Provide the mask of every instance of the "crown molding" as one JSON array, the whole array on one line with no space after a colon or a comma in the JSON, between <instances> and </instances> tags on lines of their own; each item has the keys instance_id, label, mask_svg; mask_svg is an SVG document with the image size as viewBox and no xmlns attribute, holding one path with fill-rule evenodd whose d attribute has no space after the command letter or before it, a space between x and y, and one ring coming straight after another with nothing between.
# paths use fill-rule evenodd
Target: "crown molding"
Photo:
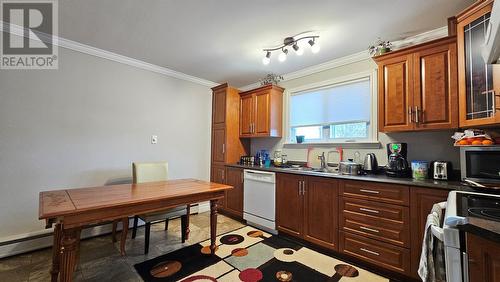
<instances>
[{"instance_id":1,"label":"crown molding","mask_svg":"<svg viewBox=\"0 0 500 282\"><path fill-rule=\"evenodd\" d=\"M400 49L411 45L414 45L422 43L441 38L449 36L448 35L448 26L444 26L439 28L425 32L409 37L399 40L392 42L392 43L394 50Z\"/></svg>"},{"instance_id":2,"label":"crown molding","mask_svg":"<svg viewBox=\"0 0 500 282\"><path fill-rule=\"evenodd\" d=\"M220 84L214 82L193 76L167 68L149 63L136 59L98 48L61 37L57 36L54 36L53 45L82 53L109 60L157 73L167 76L187 81L210 87L216 86ZM11 24L11 28L7 28L8 24L3 21L0 21L1 26L0 30L19 36L24 36L24 28L17 25ZM51 35L45 34L41 34L39 39L44 42L51 37Z\"/></svg>"},{"instance_id":3,"label":"crown molding","mask_svg":"<svg viewBox=\"0 0 500 282\"><path fill-rule=\"evenodd\" d=\"M283 81L287 81L303 77L331 69L369 59L371 58L367 51L363 51L356 53L332 60L327 62L312 66L293 72L283 75ZM393 46L395 50L411 45L418 44L436 39L448 36L448 30L446 26L425 32L403 39L392 42ZM257 82L238 88L242 91L247 91L258 87L261 85Z\"/></svg>"}]
</instances>

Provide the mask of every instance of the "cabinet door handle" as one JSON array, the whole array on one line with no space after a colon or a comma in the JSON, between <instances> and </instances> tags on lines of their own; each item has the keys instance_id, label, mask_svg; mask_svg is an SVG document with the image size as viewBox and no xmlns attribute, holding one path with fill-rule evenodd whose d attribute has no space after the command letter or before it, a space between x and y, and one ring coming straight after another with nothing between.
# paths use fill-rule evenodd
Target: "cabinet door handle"
<instances>
[{"instance_id":1,"label":"cabinet door handle","mask_svg":"<svg viewBox=\"0 0 500 282\"><path fill-rule=\"evenodd\" d=\"M408 114L410 119L410 123L414 123L413 114L413 109L410 105L408 108Z\"/></svg>"},{"instance_id":2,"label":"cabinet door handle","mask_svg":"<svg viewBox=\"0 0 500 282\"><path fill-rule=\"evenodd\" d=\"M225 179L225 172L223 169L221 172L221 177L224 182Z\"/></svg>"},{"instance_id":3,"label":"cabinet door handle","mask_svg":"<svg viewBox=\"0 0 500 282\"><path fill-rule=\"evenodd\" d=\"M225 143L223 143L222 146L222 154L225 154Z\"/></svg>"},{"instance_id":4,"label":"cabinet door handle","mask_svg":"<svg viewBox=\"0 0 500 282\"><path fill-rule=\"evenodd\" d=\"M305 195L306 191L305 186L305 181L301 181L302 183L302 195Z\"/></svg>"},{"instance_id":5,"label":"cabinet door handle","mask_svg":"<svg viewBox=\"0 0 500 282\"><path fill-rule=\"evenodd\" d=\"M381 231L374 229L362 226L359 226L359 228L363 230L372 232L377 233L378 233Z\"/></svg>"},{"instance_id":6,"label":"cabinet door handle","mask_svg":"<svg viewBox=\"0 0 500 282\"><path fill-rule=\"evenodd\" d=\"M364 248L360 248L360 250L365 252L371 254L378 256L379 256L381 255L377 252L372 251Z\"/></svg>"},{"instance_id":7,"label":"cabinet door handle","mask_svg":"<svg viewBox=\"0 0 500 282\"><path fill-rule=\"evenodd\" d=\"M375 194L379 194L381 192L377 191L364 189L360 189L359 191L365 193Z\"/></svg>"},{"instance_id":8,"label":"cabinet door handle","mask_svg":"<svg viewBox=\"0 0 500 282\"><path fill-rule=\"evenodd\" d=\"M377 210L363 208L359 208L360 211L363 211L376 214L379 214L379 211Z\"/></svg>"},{"instance_id":9,"label":"cabinet door handle","mask_svg":"<svg viewBox=\"0 0 500 282\"><path fill-rule=\"evenodd\" d=\"M420 122L419 117L419 110L418 106L415 106L415 123L419 124L418 123Z\"/></svg>"},{"instance_id":10,"label":"cabinet door handle","mask_svg":"<svg viewBox=\"0 0 500 282\"><path fill-rule=\"evenodd\" d=\"M301 193L301 181L298 181L298 194L300 197Z\"/></svg>"}]
</instances>

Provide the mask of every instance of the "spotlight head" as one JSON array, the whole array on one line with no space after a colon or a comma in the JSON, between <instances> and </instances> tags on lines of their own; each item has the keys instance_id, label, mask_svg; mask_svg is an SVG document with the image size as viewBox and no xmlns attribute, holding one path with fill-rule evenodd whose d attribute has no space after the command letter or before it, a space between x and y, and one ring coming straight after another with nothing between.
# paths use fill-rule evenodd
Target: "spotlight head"
<instances>
[{"instance_id":1,"label":"spotlight head","mask_svg":"<svg viewBox=\"0 0 500 282\"><path fill-rule=\"evenodd\" d=\"M303 49L298 46L297 43L297 41L292 47L295 51L295 53L299 56L301 56L303 53Z\"/></svg>"},{"instance_id":2,"label":"spotlight head","mask_svg":"<svg viewBox=\"0 0 500 282\"><path fill-rule=\"evenodd\" d=\"M287 58L288 49L287 51L287 49L283 49L282 48L283 52L279 54L278 59L280 62L284 62Z\"/></svg>"}]
</instances>

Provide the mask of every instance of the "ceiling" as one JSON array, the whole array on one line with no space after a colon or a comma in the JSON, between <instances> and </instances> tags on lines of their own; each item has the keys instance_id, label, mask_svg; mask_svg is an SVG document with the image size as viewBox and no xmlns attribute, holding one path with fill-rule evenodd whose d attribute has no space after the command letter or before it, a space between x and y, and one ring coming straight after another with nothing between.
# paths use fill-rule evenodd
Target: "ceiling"
<instances>
[{"instance_id":1,"label":"ceiling","mask_svg":"<svg viewBox=\"0 0 500 282\"><path fill-rule=\"evenodd\" d=\"M378 38L395 40L447 25L448 17L456 14L475 1L471 0L350 0L280 0L151 0L147 1L127 0L59 0L59 35L64 38L123 55L215 82L228 82L237 87L253 83L270 72L281 74L288 73L364 50ZM285 37L311 30L317 31L320 36L321 51L314 55L308 50L300 57L290 54L284 63L277 62L277 53L273 55L271 63L266 66L262 64L262 48L278 45Z\"/></svg>"}]
</instances>

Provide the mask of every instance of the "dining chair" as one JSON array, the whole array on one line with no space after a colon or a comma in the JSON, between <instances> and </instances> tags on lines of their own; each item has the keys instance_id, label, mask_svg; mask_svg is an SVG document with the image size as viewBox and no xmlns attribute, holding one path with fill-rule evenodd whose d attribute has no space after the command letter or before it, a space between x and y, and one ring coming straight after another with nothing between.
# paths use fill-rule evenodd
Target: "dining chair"
<instances>
[{"instance_id":1,"label":"dining chair","mask_svg":"<svg viewBox=\"0 0 500 282\"><path fill-rule=\"evenodd\" d=\"M138 215L134 216L134 222L132 234L132 240L136 237L138 221L140 219L145 222L145 240L144 253L147 254L149 250L150 231L151 225L156 223L165 222L165 230L167 230L169 219L181 217L181 239L183 244L188 239L189 229L189 220L190 206L186 205L182 206L158 212ZM168 179L168 162L135 162L132 164L133 170L133 183L143 183L148 182L163 181Z\"/></svg>"}]
</instances>

